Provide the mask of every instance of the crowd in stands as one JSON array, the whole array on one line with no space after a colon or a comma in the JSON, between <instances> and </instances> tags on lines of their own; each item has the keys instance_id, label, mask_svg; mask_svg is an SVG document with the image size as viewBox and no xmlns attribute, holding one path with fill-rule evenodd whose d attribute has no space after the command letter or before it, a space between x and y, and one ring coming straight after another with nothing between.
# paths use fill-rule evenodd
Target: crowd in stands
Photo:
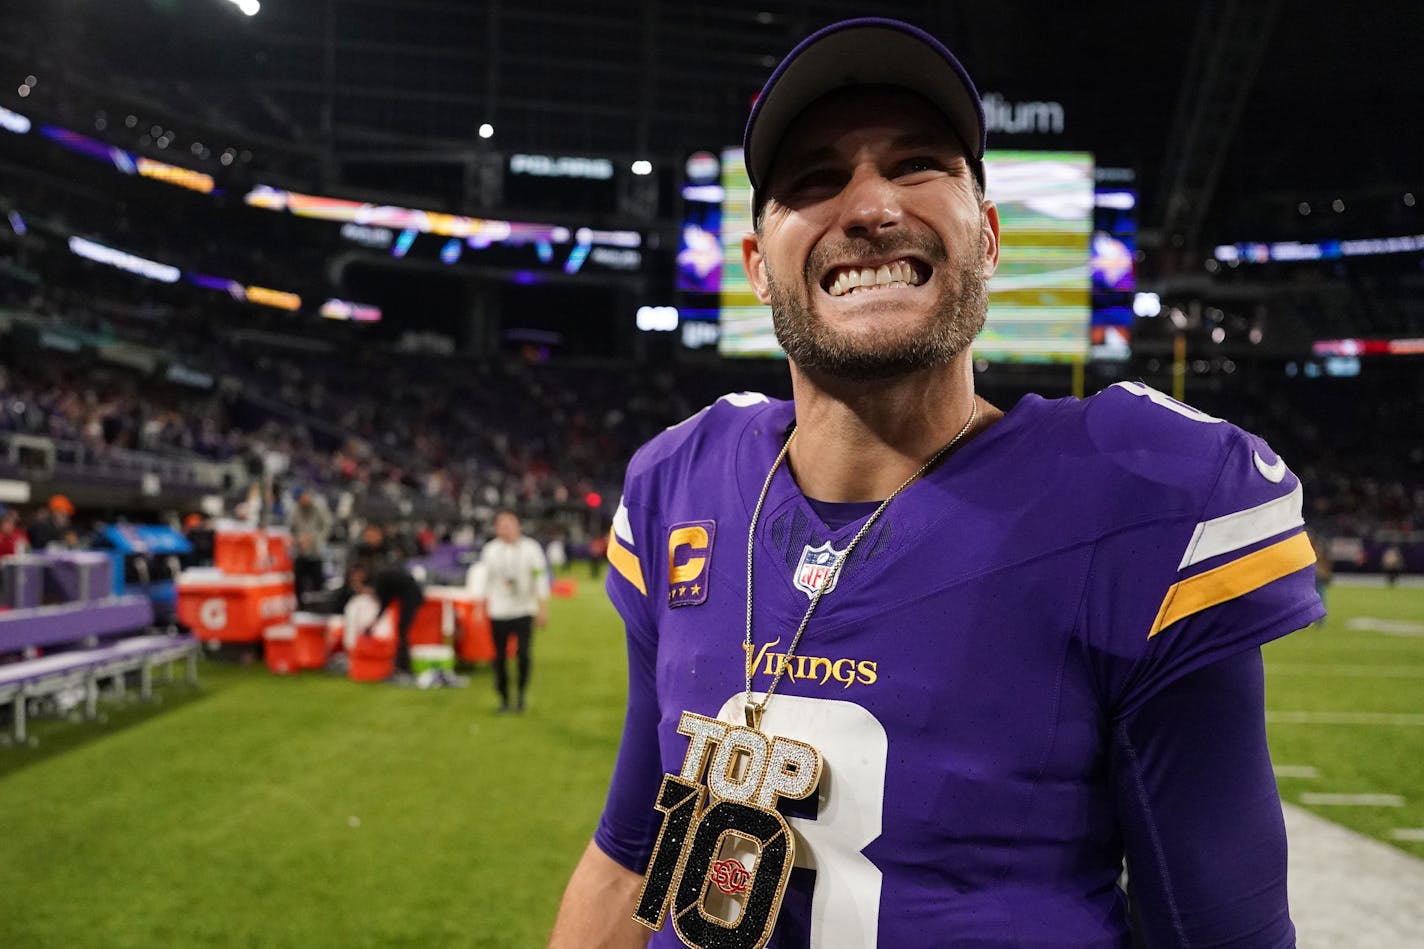
<instances>
[{"instance_id":1,"label":"crowd in stands","mask_svg":"<svg viewBox=\"0 0 1424 949\"><path fill-rule=\"evenodd\" d=\"M71 255L55 235L101 227L139 252L187 267L238 278L270 273L273 285L322 271L322 256L301 239L280 240L283 230L310 226L293 218L214 203L211 197L176 191L167 197L212 225L180 229L129 208L152 183L124 179L120 193L48 180L46 169L25 182L24 198L51 216L48 235L0 232L0 310L76 345L25 352L12 344L0 348L0 432L42 436L80 445L91 459L119 452L149 453L230 465L225 502L275 518L298 487L315 490L336 508L346 499L381 498L398 506L425 500L448 511L451 524L503 506L534 511L578 504L589 493L616 499L624 465L638 445L724 392L750 388L786 395L785 376L769 386L738 366L676 375L669 366L531 364L510 353L472 357L406 352L363 336L363 328L253 307L206 288L160 285ZM1424 530L1424 387L1408 370L1349 380L1285 380L1268 364L1225 385L1188 393L1188 401L1268 437L1307 484L1307 515L1320 529L1334 534ZM97 181L111 169L68 154L62 159ZM993 377L984 379L989 396L1008 408L1014 396L994 391Z\"/></svg>"}]
</instances>

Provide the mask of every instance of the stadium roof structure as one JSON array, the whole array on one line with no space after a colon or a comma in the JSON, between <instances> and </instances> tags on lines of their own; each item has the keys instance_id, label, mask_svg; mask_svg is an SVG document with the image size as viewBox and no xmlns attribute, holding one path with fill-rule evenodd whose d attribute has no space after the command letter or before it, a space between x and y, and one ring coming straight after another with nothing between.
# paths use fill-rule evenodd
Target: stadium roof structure
<instances>
[{"instance_id":1,"label":"stadium roof structure","mask_svg":"<svg viewBox=\"0 0 1424 949\"><path fill-rule=\"evenodd\" d=\"M388 163L395 169L477 149L672 161L695 149L737 144L751 99L776 62L797 40L827 22L868 12L909 19L945 39L996 102L1002 125L1015 123L1015 104L1054 103L1062 106L1061 128L1024 135L990 133L990 147L1070 147L1095 151L1100 164L1137 169L1144 243L1196 253L1224 241L1294 236L1293 228L1334 224L1339 237L1379 229L1356 214L1385 214L1416 188L1422 190L1424 72L1414 68L1424 30L1424 5L1415 0L1378 0L1366 7L1318 0L1209 0L1188 4L1145 4L1128 0L1084 5L1026 0L880 0L873 9L843 0L779 4L766 0L606 0L600 4L448 0L266 0L259 15L248 19L220 0L59 0L10 14L0 46L0 104L20 103L11 80L48 68L76 85L131 103L153 103L204 128L230 131L267 155L298 156L312 168ZM484 143L476 130L488 122L495 136ZM1303 222L1301 202L1323 213ZM1347 198L1348 212L1330 209L1336 197Z\"/></svg>"}]
</instances>

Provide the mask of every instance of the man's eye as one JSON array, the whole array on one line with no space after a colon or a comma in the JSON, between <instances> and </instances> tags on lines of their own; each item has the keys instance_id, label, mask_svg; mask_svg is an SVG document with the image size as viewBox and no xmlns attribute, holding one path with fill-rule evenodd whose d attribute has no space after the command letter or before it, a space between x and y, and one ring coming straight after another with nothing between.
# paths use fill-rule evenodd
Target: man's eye
<instances>
[{"instance_id":1,"label":"man's eye","mask_svg":"<svg viewBox=\"0 0 1424 949\"><path fill-rule=\"evenodd\" d=\"M802 175L795 179L790 190L794 193L799 194L832 190L839 186L838 176L833 172L827 169L813 171Z\"/></svg>"},{"instance_id":2,"label":"man's eye","mask_svg":"<svg viewBox=\"0 0 1424 949\"><path fill-rule=\"evenodd\" d=\"M899 170L900 175L908 175L941 170L944 166L937 160L926 155L905 160L900 163Z\"/></svg>"}]
</instances>

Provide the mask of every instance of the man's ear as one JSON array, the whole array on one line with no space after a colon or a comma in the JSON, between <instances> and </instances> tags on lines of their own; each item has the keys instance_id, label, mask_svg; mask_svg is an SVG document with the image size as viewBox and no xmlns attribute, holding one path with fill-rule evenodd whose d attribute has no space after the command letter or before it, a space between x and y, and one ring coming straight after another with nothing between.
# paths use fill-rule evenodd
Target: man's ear
<instances>
[{"instance_id":1,"label":"man's ear","mask_svg":"<svg viewBox=\"0 0 1424 949\"><path fill-rule=\"evenodd\" d=\"M983 245L983 273L986 280L996 272L1000 256L1000 225L998 211L994 202L986 199L981 204L981 230Z\"/></svg>"},{"instance_id":2,"label":"man's ear","mask_svg":"<svg viewBox=\"0 0 1424 949\"><path fill-rule=\"evenodd\" d=\"M770 304L765 258L760 247L760 237L754 232L747 232L742 239L742 247L744 268L757 299L764 305Z\"/></svg>"}]
</instances>

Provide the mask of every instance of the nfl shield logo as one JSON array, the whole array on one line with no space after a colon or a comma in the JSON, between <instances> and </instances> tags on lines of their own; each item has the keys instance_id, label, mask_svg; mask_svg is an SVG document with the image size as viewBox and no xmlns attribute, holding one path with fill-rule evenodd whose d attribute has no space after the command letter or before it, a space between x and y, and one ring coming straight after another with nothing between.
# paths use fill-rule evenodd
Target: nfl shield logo
<instances>
[{"instance_id":1,"label":"nfl shield logo","mask_svg":"<svg viewBox=\"0 0 1424 949\"><path fill-rule=\"evenodd\" d=\"M807 594L808 598L814 596L816 592L826 581L836 563L844 553L833 548L829 541L817 547L806 545L793 577L795 586ZM838 572L825 591L825 595L833 592L839 576Z\"/></svg>"}]
</instances>

